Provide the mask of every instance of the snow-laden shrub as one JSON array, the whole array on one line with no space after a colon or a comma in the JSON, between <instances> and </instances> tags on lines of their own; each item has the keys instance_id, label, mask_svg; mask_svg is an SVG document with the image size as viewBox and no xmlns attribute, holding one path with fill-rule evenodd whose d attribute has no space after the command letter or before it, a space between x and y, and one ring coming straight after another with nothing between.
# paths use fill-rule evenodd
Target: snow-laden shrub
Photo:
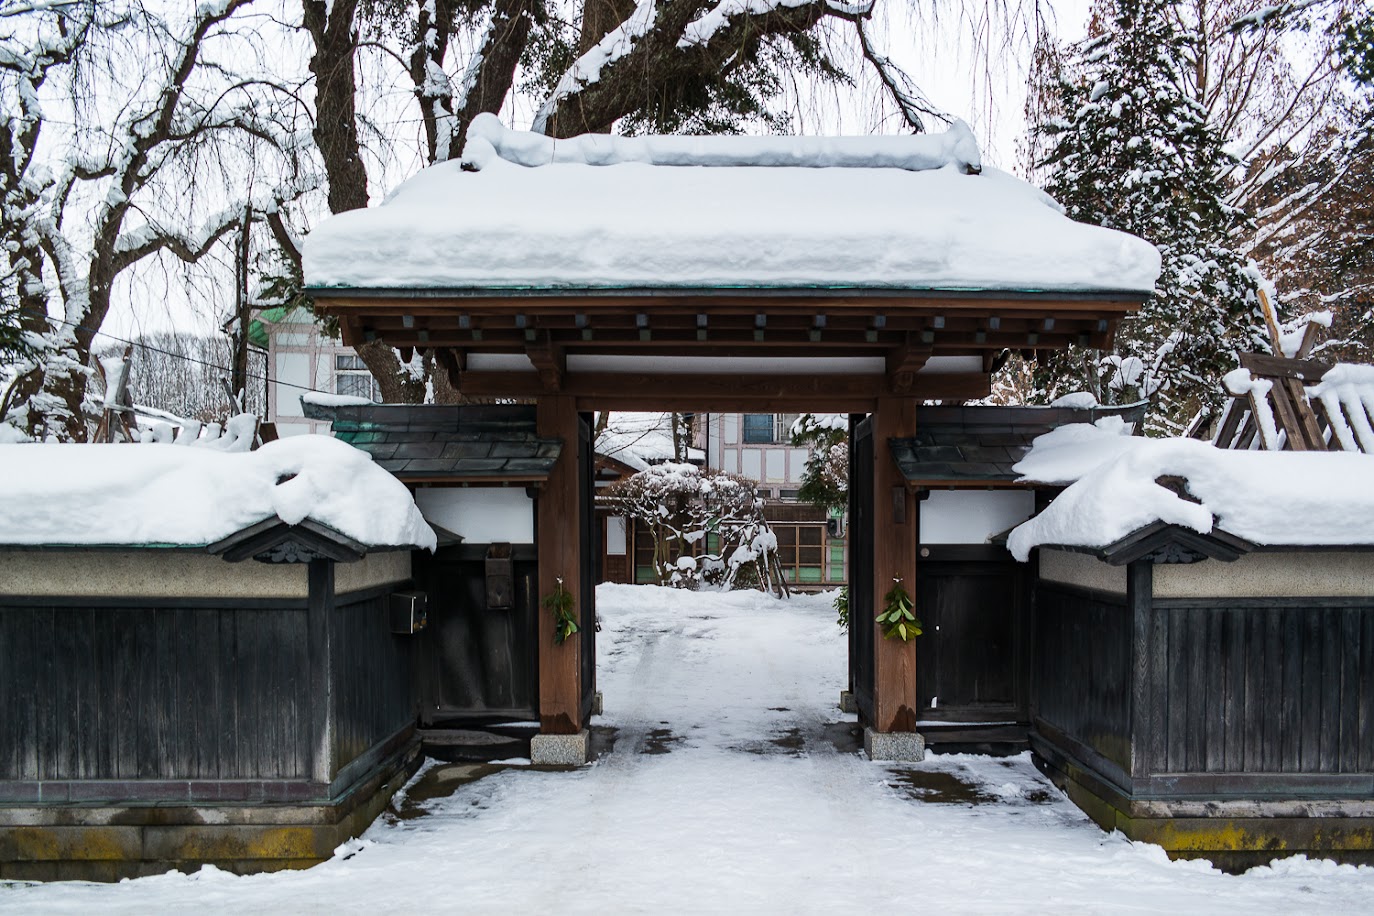
<instances>
[{"instance_id":1,"label":"snow-laden shrub","mask_svg":"<svg viewBox=\"0 0 1374 916\"><path fill-rule=\"evenodd\" d=\"M666 463L652 466L607 488L615 513L635 522L652 535L652 565L659 584L695 588L703 585L727 589L757 583L758 587L778 591L783 587L776 559L777 539L764 518L756 483L748 478L684 463ZM716 537L715 551L707 550L709 534Z\"/></svg>"}]
</instances>

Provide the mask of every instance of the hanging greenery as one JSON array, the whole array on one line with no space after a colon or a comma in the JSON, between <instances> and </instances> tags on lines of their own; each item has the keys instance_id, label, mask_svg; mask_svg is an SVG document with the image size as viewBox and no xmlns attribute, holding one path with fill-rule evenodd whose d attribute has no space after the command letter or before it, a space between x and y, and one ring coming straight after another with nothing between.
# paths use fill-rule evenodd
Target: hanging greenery
<instances>
[{"instance_id":1,"label":"hanging greenery","mask_svg":"<svg viewBox=\"0 0 1374 916\"><path fill-rule=\"evenodd\" d=\"M907 642L923 633L923 625L915 615L913 599L902 583L901 578L894 578L893 588L885 595L883 611L876 617L876 621L882 625L885 638L897 638Z\"/></svg>"},{"instance_id":2,"label":"hanging greenery","mask_svg":"<svg viewBox=\"0 0 1374 916\"><path fill-rule=\"evenodd\" d=\"M555 621L554 642L560 645L571 636L580 631L574 609L574 596L564 586L562 577L557 577L556 589L542 599L542 606L554 615Z\"/></svg>"},{"instance_id":3,"label":"hanging greenery","mask_svg":"<svg viewBox=\"0 0 1374 916\"><path fill-rule=\"evenodd\" d=\"M837 614L837 625L843 630L847 632L849 628L850 617L849 596L849 590L847 584L839 589L833 604L835 610Z\"/></svg>"}]
</instances>

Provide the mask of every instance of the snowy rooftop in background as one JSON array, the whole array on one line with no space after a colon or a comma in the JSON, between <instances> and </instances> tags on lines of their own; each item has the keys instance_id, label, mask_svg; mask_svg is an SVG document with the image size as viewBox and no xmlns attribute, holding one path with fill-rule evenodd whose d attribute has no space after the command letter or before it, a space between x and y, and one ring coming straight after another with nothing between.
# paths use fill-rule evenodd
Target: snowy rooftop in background
<instances>
[{"instance_id":1,"label":"snowy rooftop in background","mask_svg":"<svg viewBox=\"0 0 1374 916\"><path fill-rule=\"evenodd\" d=\"M1091 424L1072 424L1038 438L1030 453L1015 467L1027 482L1070 484L1044 511L1012 531L1007 547L1021 561L1038 545L1103 548L1158 521L1206 534L1219 530L1263 546L1374 545L1374 456L1337 452L1274 452L1225 450L1193 439L1150 439L1134 436L1114 417ZM1155 481L1163 477L1181 478L1195 503Z\"/></svg>"},{"instance_id":2,"label":"snowy rooftop in background","mask_svg":"<svg viewBox=\"0 0 1374 916\"><path fill-rule=\"evenodd\" d=\"M590 135L567 140L508 130L492 115L482 115L470 127L463 161L433 165L400 186L381 206L330 217L306 239L305 280L312 287L387 289L844 288L1148 293L1152 289L1161 264L1156 249L1134 236L1074 222L1043 192L1003 172L980 168L977 146L964 124L936 136L808 137L622 137Z\"/></svg>"},{"instance_id":3,"label":"snowy rooftop in background","mask_svg":"<svg viewBox=\"0 0 1374 916\"><path fill-rule=\"evenodd\" d=\"M596 438L595 447L597 454L614 459L637 471L643 471L653 465L674 460L674 452L670 414L647 412L612 412L604 431ZM688 462L705 462L705 453L699 448L687 448Z\"/></svg>"},{"instance_id":4,"label":"snowy rooftop in background","mask_svg":"<svg viewBox=\"0 0 1374 916\"><path fill-rule=\"evenodd\" d=\"M236 453L171 445L100 445L32 444L0 446L0 465L7 471L0 479L0 545L163 546L207 546L275 516L292 525L309 519L368 546L434 548L435 540L404 485L373 464L369 455L328 436L305 435L269 442L256 451Z\"/></svg>"}]
</instances>

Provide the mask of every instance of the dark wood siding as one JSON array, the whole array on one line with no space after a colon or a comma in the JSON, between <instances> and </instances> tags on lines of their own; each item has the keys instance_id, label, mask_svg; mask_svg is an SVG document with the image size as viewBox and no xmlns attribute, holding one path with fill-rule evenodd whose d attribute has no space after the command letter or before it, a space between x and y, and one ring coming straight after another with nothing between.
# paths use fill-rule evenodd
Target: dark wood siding
<instances>
[{"instance_id":1,"label":"dark wood siding","mask_svg":"<svg viewBox=\"0 0 1374 916\"><path fill-rule=\"evenodd\" d=\"M1252 603L1158 600L1154 609L1152 701L1156 708L1155 720L1165 722L1165 733L1149 744L1148 770L1154 774L1197 773L1294 773L1349 774L1374 772L1374 606L1335 603L1330 600L1262 599Z\"/></svg>"},{"instance_id":2,"label":"dark wood siding","mask_svg":"<svg viewBox=\"0 0 1374 916\"><path fill-rule=\"evenodd\" d=\"M316 712L309 687L305 602L247 602L251 607L223 607L196 598L153 603L149 606L115 606L107 600L0 600L0 780L277 779L308 778L312 772L311 721Z\"/></svg>"},{"instance_id":3,"label":"dark wood siding","mask_svg":"<svg viewBox=\"0 0 1374 916\"><path fill-rule=\"evenodd\" d=\"M1125 597L1042 582L1037 591L1036 621L1032 655L1032 714L1037 723L1046 725L1101 755L1126 774L1131 768L1132 620Z\"/></svg>"},{"instance_id":4,"label":"dark wood siding","mask_svg":"<svg viewBox=\"0 0 1374 916\"><path fill-rule=\"evenodd\" d=\"M398 731L416 722L416 705L411 682L412 654L415 637L394 635L390 631L386 593L378 594L374 591L360 601L341 595L333 617L333 662L332 669L335 715L335 767L337 771Z\"/></svg>"}]
</instances>

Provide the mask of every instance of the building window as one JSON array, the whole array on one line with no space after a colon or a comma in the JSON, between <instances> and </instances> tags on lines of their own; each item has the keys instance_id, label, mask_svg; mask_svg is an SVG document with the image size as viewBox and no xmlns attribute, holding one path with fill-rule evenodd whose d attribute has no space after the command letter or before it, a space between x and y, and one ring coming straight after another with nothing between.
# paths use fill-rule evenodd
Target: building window
<instances>
[{"instance_id":1,"label":"building window","mask_svg":"<svg viewBox=\"0 0 1374 916\"><path fill-rule=\"evenodd\" d=\"M365 398L376 401L380 399L375 380L361 358L355 354L336 354L335 359L334 389L336 394Z\"/></svg>"},{"instance_id":2,"label":"building window","mask_svg":"<svg viewBox=\"0 0 1374 916\"><path fill-rule=\"evenodd\" d=\"M743 414L743 442L754 444L768 444L776 442L775 433L775 414Z\"/></svg>"}]
</instances>

